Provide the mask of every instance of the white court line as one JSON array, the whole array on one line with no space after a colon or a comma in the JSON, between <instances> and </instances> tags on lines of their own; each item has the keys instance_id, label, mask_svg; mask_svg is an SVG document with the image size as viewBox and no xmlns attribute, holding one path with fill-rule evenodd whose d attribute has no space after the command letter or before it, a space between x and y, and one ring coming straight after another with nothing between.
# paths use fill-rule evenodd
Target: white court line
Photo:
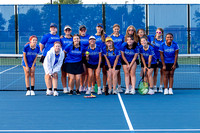
<instances>
[{"instance_id":1,"label":"white court line","mask_svg":"<svg viewBox=\"0 0 200 133\"><path fill-rule=\"evenodd\" d=\"M12 67L1 72L0 73L1 74L12 69L16 68L18 65L17 65L13 67Z\"/></svg>"},{"instance_id":2,"label":"white court line","mask_svg":"<svg viewBox=\"0 0 200 133\"><path fill-rule=\"evenodd\" d=\"M121 97L120 93L118 93L118 97L123 111L128 125L130 131L134 131L133 127L127 112L125 106Z\"/></svg>"}]
</instances>

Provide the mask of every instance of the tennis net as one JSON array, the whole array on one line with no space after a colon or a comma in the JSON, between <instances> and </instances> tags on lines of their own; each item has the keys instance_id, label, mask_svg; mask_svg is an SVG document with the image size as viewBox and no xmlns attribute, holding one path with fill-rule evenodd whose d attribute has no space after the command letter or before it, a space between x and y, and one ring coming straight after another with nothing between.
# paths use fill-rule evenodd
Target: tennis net
<instances>
[{"instance_id":1,"label":"tennis net","mask_svg":"<svg viewBox=\"0 0 200 133\"><path fill-rule=\"evenodd\" d=\"M26 90L25 81L24 71L22 65L21 66L22 59L22 55L20 54L0 54L0 90ZM174 79L174 88L179 89L199 89L200 87L200 54L180 54L178 60L179 68L175 70ZM35 90L45 90L46 88L44 78L44 72L42 64L39 62L40 56L39 56L36 63L37 65L35 71ZM136 88L138 85L138 81L139 81L141 77L140 76L141 67L142 66L138 65L136 71ZM125 81L123 69L121 67L121 81L122 87L126 88L125 87ZM58 86L58 90L62 90L61 77L61 73L59 72ZM159 86L160 74L159 72L157 80L158 80L157 85L158 86ZM101 80L102 78L102 73L101 75Z\"/></svg>"}]
</instances>

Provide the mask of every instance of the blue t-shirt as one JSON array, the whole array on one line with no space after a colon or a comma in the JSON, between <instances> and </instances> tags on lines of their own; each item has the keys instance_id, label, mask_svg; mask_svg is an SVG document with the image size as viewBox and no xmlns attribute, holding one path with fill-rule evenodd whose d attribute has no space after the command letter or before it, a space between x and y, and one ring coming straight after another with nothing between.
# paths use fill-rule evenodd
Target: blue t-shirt
<instances>
[{"instance_id":1,"label":"blue t-shirt","mask_svg":"<svg viewBox=\"0 0 200 133\"><path fill-rule=\"evenodd\" d=\"M55 53L55 60L54 65L58 62L60 55L61 54L56 55Z\"/></svg>"},{"instance_id":2,"label":"blue t-shirt","mask_svg":"<svg viewBox=\"0 0 200 133\"><path fill-rule=\"evenodd\" d=\"M103 42L100 35L95 35L97 34L94 35L96 39L96 45L103 49L107 46L106 45L105 42ZM107 36L105 33L105 40Z\"/></svg>"},{"instance_id":3,"label":"blue t-shirt","mask_svg":"<svg viewBox=\"0 0 200 133\"><path fill-rule=\"evenodd\" d=\"M26 56L28 67L32 67L32 65L36 56L40 51L40 48L38 44L37 44L35 49L31 49L30 44L28 44L24 46L23 54L24 53L26 53ZM22 66L26 66L24 60L24 56L22 59ZM36 66L36 65L37 64L33 65Z\"/></svg>"},{"instance_id":4,"label":"blue t-shirt","mask_svg":"<svg viewBox=\"0 0 200 133\"><path fill-rule=\"evenodd\" d=\"M124 41L124 36L120 34L118 37L117 37L113 35L111 37L113 40L115 48L120 49L121 49L122 45Z\"/></svg>"},{"instance_id":5,"label":"blue t-shirt","mask_svg":"<svg viewBox=\"0 0 200 133\"><path fill-rule=\"evenodd\" d=\"M80 62L82 60L82 56L83 50L81 47L81 46L77 48L74 47L72 43L71 45L66 46L64 50L66 53L67 51L67 57L65 59L65 63L73 63Z\"/></svg>"},{"instance_id":6,"label":"blue t-shirt","mask_svg":"<svg viewBox=\"0 0 200 133\"><path fill-rule=\"evenodd\" d=\"M154 46L154 50L157 60L158 58L161 62L160 56L160 52L159 51L160 45L164 42L162 40L158 41L159 40L155 39L155 43L154 44L152 40L151 44Z\"/></svg>"},{"instance_id":7,"label":"blue t-shirt","mask_svg":"<svg viewBox=\"0 0 200 133\"><path fill-rule=\"evenodd\" d=\"M114 51L114 55L113 52L113 51L108 50L108 52L105 48L103 51L103 55L106 55L109 61L110 61L110 65L113 66L116 58L118 55L121 55L119 50L115 49ZM121 65L119 59L117 65ZM105 65L108 65L106 61L105 60ZM108 54L108 55L107 56L107 54Z\"/></svg>"},{"instance_id":8,"label":"blue t-shirt","mask_svg":"<svg viewBox=\"0 0 200 133\"><path fill-rule=\"evenodd\" d=\"M150 55L152 55L151 65L152 64L156 64L157 63L154 51L154 48L153 47L149 45L148 51L147 49L146 52L141 44L140 47L140 52L143 56L145 60L145 63L148 64L148 60Z\"/></svg>"},{"instance_id":9,"label":"blue t-shirt","mask_svg":"<svg viewBox=\"0 0 200 133\"><path fill-rule=\"evenodd\" d=\"M80 41L83 49L87 49L89 45L89 39L90 35L86 34L85 36L80 36Z\"/></svg>"},{"instance_id":10,"label":"blue t-shirt","mask_svg":"<svg viewBox=\"0 0 200 133\"><path fill-rule=\"evenodd\" d=\"M63 51L64 49L67 45L69 45L73 43L73 37L69 38L64 37L61 39L62 49Z\"/></svg>"},{"instance_id":11,"label":"blue t-shirt","mask_svg":"<svg viewBox=\"0 0 200 133\"><path fill-rule=\"evenodd\" d=\"M163 52L164 56L164 62L167 63L174 63L175 57L175 51L180 49L179 48L179 47L177 43L173 41L172 42L171 46L166 46L168 45L164 42L162 43L159 49L159 51Z\"/></svg>"},{"instance_id":12,"label":"blue t-shirt","mask_svg":"<svg viewBox=\"0 0 200 133\"><path fill-rule=\"evenodd\" d=\"M96 48L94 50L89 47L87 48L89 49L85 50L89 52L89 57L88 64L95 65L97 65L99 62L99 53L103 52L102 51L102 49L100 47L96 46Z\"/></svg>"},{"instance_id":13,"label":"blue t-shirt","mask_svg":"<svg viewBox=\"0 0 200 133\"><path fill-rule=\"evenodd\" d=\"M124 51L124 55L127 61L130 62L133 60L135 54L138 53L139 53L139 48L137 45L135 49L131 49L127 48L127 45L124 45L121 50L123 53Z\"/></svg>"},{"instance_id":14,"label":"blue t-shirt","mask_svg":"<svg viewBox=\"0 0 200 133\"><path fill-rule=\"evenodd\" d=\"M153 42L155 36L153 35L149 35L147 36L148 40L147 41L151 43L152 42Z\"/></svg>"},{"instance_id":15,"label":"blue t-shirt","mask_svg":"<svg viewBox=\"0 0 200 133\"><path fill-rule=\"evenodd\" d=\"M41 41L39 42L44 45L43 54L43 56L46 56L47 52L54 46L54 42L59 41L60 41L60 37L57 35L53 35L49 33L43 36Z\"/></svg>"}]
</instances>

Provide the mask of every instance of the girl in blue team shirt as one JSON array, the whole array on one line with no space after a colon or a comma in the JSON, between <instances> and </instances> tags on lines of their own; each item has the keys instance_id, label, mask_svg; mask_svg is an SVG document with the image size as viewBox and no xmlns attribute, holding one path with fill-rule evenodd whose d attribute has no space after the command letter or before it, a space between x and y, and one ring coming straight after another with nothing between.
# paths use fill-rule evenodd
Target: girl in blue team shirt
<instances>
[{"instance_id":1,"label":"girl in blue team shirt","mask_svg":"<svg viewBox=\"0 0 200 133\"><path fill-rule=\"evenodd\" d=\"M82 58L83 49L81 48L80 39L79 35L77 34L76 33L73 37L73 44L66 46L66 49L65 47L64 51L67 55L67 57L65 58L63 70L64 71L69 74L69 87L70 91L69 95L73 95L74 82L75 84L76 82L76 94L79 95L80 95L79 86L80 88L80 78L82 73L84 72Z\"/></svg>"},{"instance_id":2,"label":"girl in blue team shirt","mask_svg":"<svg viewBox=\"0 0 200 133\"><path fill-rule=\"evenodd\" d=\"M120 26L121 25L115 24L113 26L113 32L110 37L112 38L114 43L114 47L119 50L120 50L124 41L124 36L121 34L119 34ZM118 92L123 92L121 88L121 80L120 69L117 76L118 78ZM120 61L121 59L121 55L119 59Z\"/></svg>"},{"instance_id":3,"label":"girl in blue team shirt","mask_svg":"<svg viewBox=\"0 0 200 133\"><path fill-rule=\"evenodd\" d=\"M64 56L64 52L62 51L61 44L59 41L55 41L57 42L54 42L54 46L48 51L46 56L44 60L43 66L45 71L45 81L47 89L46 94L47 95L52 95L53 93L53 96L58 96L57 88L58 84L58 73L60 70L63 62ZM52 84L53 86L53 92L52 89Z\"/></svg>"},{"instance_id":4,"label":"girl in blue team shirt","mask_svg":"<svg viewBox=\"0 0 200 133\"><path fill-rule=\"evenodd\" d=\"M73 43L73 36L71 35L72 29L69 25L66 25L64 28L64 30L65 36L62 36L61 39L62 49L63 51L65 47ZM69 88L68 90L67 85L66 80L68 79L66 79L68 75L67 73L63 71L63 66L62 64L61 71L61 80L63 87L63 92L65 93L69 93ZM69 82L69 79L68 80Z\"/></svg>"},{"instance_id":5,"label":"girl in blue team shirt","mask_svg":"<svg viewBox=\"0 0 200 133\"><path fill-rule=\"evenodd\" d=\"M86 94L90 94L91 93L91 89L92 83L94 78L96 77L98 87L98 91L97 93L98 95L102 94L101 89L101 85L100 72L101 68L100 67L101 63L102 53L101 55L102 49L100 47L96 46L96 38L94 36L90 36L89 41L89 46L86 51L86 58L88 62L87 64L88 72L88 89L86 93Z\"/></svg>"},{"instance_id":6,"label":"girl in blue team shirt","mask_svg":"<svg viewBox=\"0 0 200 133\"><path fill-rule=\"evenodd\" d=\"M135 42L133 37L132 36L128 36L127 39L127 45L123 46L121 50L122 60L121 64L122 63L125 76L126 89L125 94L129 94L129 85L131 81L132 87L130 93L131 94L135 94L136 74L135 76L137 65L136 60L138 56L139 53L139 49L136 42Z\"/></svg>"},{"instance_id":7,"label":"girl in blue team shirt","mask_svg":"<svg viewBox=\"0 0 200 133\"><path fill-rule=\"evenodd\" d=\"M138 29L137 32L138 37L141 38L142 37L146 37L147 39L147 36L144 29ZM141 45L140 40L141 39L139 39L138 44L139 45Z\"/></svg>"},{"instance_id":8,"label":"girl in blue team shirt","mask_svg":"<svg viewBox=\"0 0 200 133\"><path fill-rule=\"evenodd\" d=\"M55 23L51 23L50 28L50 33L44 35L41 40L39 46L40 44L40 51L42 52L42 56L40 60L41 63L43 63L45 57L48 51L54 46L54 42L59 41L60 41L60 38L57 34L56 36L57 32L57 25Z\"/></svg>"},{"instance_id":9,"label":"girl in blue team shirt","mask_svg":"<svg viewBox=\"0 0 200 133\"><path fill-rule=\"evenodd\" d=\"M103 26L103 24L102 23L98 23L96 27L96 29L97 33L94 35L96 39L96 45L102 48L103 49L101 50L106 49L105 40L105 39L107 36L104 31ZM103 76L103 89L102 91L104 92L106 87L107 77L107 72L105 66L105 61L106 63L104 56L102 56L102 61L101 65Z\"/></svg>"},{"instance_id":10,"label":"girl in blue team shirt","mask_svg":"<svg viewBox=\"0 0 200 133\"><path fill-rule=\"evenodd\" d=\"M158 67L156 69L154 69L154 74L153 78L154 84L154 92L157 92L157 82L158 68L159 66L160 68L162 67L162 62L161 62L159 49L160 45L164 42L164 30L161 28L157 28L156 33L156 35L154 36L149 36L151 35L148 36L151 43L154 47L154 50L157 60ZM163 79L164 73L163 75L163 70L161 69L160 71L160 83L159 92L161 92L162 94L163 90Z\"/></svg>"},{"instance_id":11,"label":"girl in blue team shirt","mask_svg":"<svg viewBox=\"0 0 200 133\"><path fill-rule=\"evenodd\" d=\"M30 42L25 45L24 48L23 52L22 65L24 70L25 76L25 81L27 89L26 96L31 95L35 95L34 91L35 79L35 69L37 56L40 50L39 45L37 45L37 37L33 35L29 39ZM29 77L31 77L31 91L30 88Z\"/></svg>"},{"instance_id":12,"label":"girl in blue team shirt","mask_svg":"<svg viewBox=\"0 0 200 133\"><path fill-rule=\"evenodd\" d=\"M105 65L107 71L107 75L108 89L109 87L108 93L111 94L112 90L112 84L113 86L113 94L117 94L116 86L117 84L117 75L121 67L121 65L119 61L120 53L120 51L116 49L115 50L114 43L111 37L107 37L106 40L106 49L103 50L103 54L106 60Z\"/></svg>"},{"instance_id":13,"label":"girl in blue team shirt","mask_svg":"<svg viewBox=\"0 0 200 133\"><path fill-rule=\"evenodd\" d=\"M164 95L171 94L172 96L173 92L172 86L173 88L174 72L175 70L178 66L177 61L178 57L179 47L177 43L173 41L173 34L169 33L167 34L166 35L166 41L162 43L159 49L160 53L160 55L163 67L162 68L164 72L164 87L165 87L164 91ZM168 81L169 83L169 91L168 88Z\"/></svg>"},{"instance_id":14,"label":"girl in blue team shirt","mask_svg":"<svg viewBox=\"0 0 200 133\"><path fill-rule=\"evenodd\" d=\"M88 48L89 44L89 37L90 37L87 33L86 35L87 30L85 25L81 25L79 28L80 41L81 43L82 49L84 49L84 50ZM80 86L79 91L86 91L87 89L87 83L88 75L87 66L87 62L84 54L83 59L83 64L84 72L81 76L80 81Z\"/></svg>"},{"instance_id":15,"label":"girl in blue team shirt","mask_svg":"<svg viewBox=\"0 0 200 133\"><path fill-rule=\"evenodd\" d=\"M148 94L152 95L153 93L154 95L153 86L153 76L152 78L153 71L157 66L156 57L154 51L154 49L147 40L147 38L143 37L142 38L141 36L140 41L142 45L140 45L140 51L142 63L141 66L144 74L147 70L147 74L145 78L146 82L147 80L148 79L150 86Z\"/></svg>"}]
</instances>

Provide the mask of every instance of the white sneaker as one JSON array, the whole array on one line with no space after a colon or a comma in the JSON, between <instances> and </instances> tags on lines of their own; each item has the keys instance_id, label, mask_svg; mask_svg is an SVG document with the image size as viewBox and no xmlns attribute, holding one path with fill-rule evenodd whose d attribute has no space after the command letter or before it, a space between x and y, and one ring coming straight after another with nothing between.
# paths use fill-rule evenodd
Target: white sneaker
<instances>
[{"instance_id":1,"label":"white sneaker","mask_svg":"<svg viewBox=\"0 0 200 133\"><path fill-rule=\"evenodd\" d=\"M103 94L105 91L105 87L103 87L102 92Z\"/></svg>"},{"instance_id":2,"label":"white sneaker","mask_svg":"<svg viewBox=\"0 0 200 133\"><path fill-rule=\"evenodd\" d=\"M88 95L92 93L91 92L89 89L86 91L86 95L87 93Z\"/></svg>"},{"instance_id":3,"label":"white sneaker","mask_svg":"<svg viewBox=\"0 0 200 133\"><path fill-rule=\"evenodd\" d=\"M56 91L54 91L53 94L53 96L58 96L60 94Z\"/></svg>"},{"instance_id":4,"label":"white sneaker","mask_svg":"<svg viewBox=\"0 0 200 133\"><path fill-rule=\"evenodd\" d=\"M112 89L108 89L108 93L111 94L112 93Z\"/></svg>"},{"instance_id":5,"label":"white sneaker","mask_svg":"<svg viewBox=\"0 0 200 133\"><path fill-rule=\"evenodd\" d=\"M129 94L129 89L126 89L124 94Z\"/></svg>"},{"instance_id":6,"label":"white sneaker","mask_svg":"<svg viewBox=\"0 0 200 133\"><path fill-rule=\"evenodd\" d=\"M114 91L113 89L113 94L116 95L117 93L116 88Z\"/></svg>"},{"instance_id":7,"label":"white sneaker","mask_svg":"<svg viewBox=\"0 0 200 133\"><path fill-rule=\"evenodd\" d=\"M135 89L132 89L130 92L130 94L134 95L136 93Z\"/></svg>"},{"instance_id":8,"label":"white sneaker","mask_svg":"<svg viewBox=\"0 0 200 133\"><path fill-rule=\"evenodd\" d=\"M64 94L69 93L69 89L66 87L67 88L63 88L63 93L66 93Z\"/></svg>"},{"instance_id":9,"label":"white sneaker","mask_svg":"<svg viewBox=\"0 0 200 133\"><path fill-rule=\"evenodd\" d=\"M31 95L31 91L29 89L26 93L26 97L27 96Z\"/></svg>"},{"instance_id":10,"label":"white sneaker","mask_svg":"<svg viewBox=\"0 0 200 133\"><path fill-rule=\"evenodd\" d=\"M123 91L121 87L118 87L118 92L120 93L124 92Z\"/></svg>"},{"instance_id":11,"label":"white sneaker","mask_svg":"<svg viewBox=\"0 0 200 133\"><path fill-rule=\"evenodd\" d=\"M164 95L168 95L169 94L168 89L164 89Z\"/></svg>"},{"instance_id":12,"label":"white sneaker","mask_svg":"<svg viewBox=\"0 0 200 133\"><path fill-rule=\"evenodd\" d=\"M157 92L157 87L154 87L153 90L155 92Z\"/></svg>"},{"instance_id":13,"label":"white sneaker","mask_svg":"<svg viewBox=\"0 0 200 133\"><path fill-rule=\"evenodd\" d=\"M84 88L83 86L80 86L79 89L80 92L82 92Z\"/></svg>"},{"instance_id":14,"label":"white sneaker","mask_svg":"<svg viewBox=\"0 0 200 133\"><path fill-rule=\"evenodd\" d=\"M91 90L91 93L94 93L95 91L95 89L93 87Z\"/></svg>"},{"instance_id":15,"label":"white sneaker","mask_svg":"<svg viewBox=\"0 0 200 133\"><path fill-rule=\"evenodd\" d=\"M30 92L31 96L35 96L35 93L32 89Z\"/></svg>"},{"instance_id":16,"label":"white sneaker","mask_svg":"<svg viewBox=\"0 0 200 133\"><path fill-rule=\"evenodd\" d=\"M47 89L46 94L48 96L53 94L53 92L49 90L48 90Z\"/></svg>"},{"instance_id":17,"label":"white sneaker","mask_svg":"<svg viewBox=\"0 0 200 133\"><path fill-rule=\"evenodd\" d=\"M100 90L99 88L97 94L100 95L102 94L101 88Z\"/></svg>"},{"instance_id":18,"label":"white sneaker","mask_svg":"<svg viewBox=\"0 0 200 133\"><path fill-rule=\"evenodd\" d=\"M153 95L155 93L154 90L150 89L149 89L148 93L149 95Z\"/></svg>"},{"instance_id":19,"label":"white sneaker","mask_svg":"<svg viewBox=\"0 0 200 133\"><path fill-rule=\"evenodd\" d=\"M129 91L133 90L132 89L132 85L129 85Z\"/></svg>"},{"instance_id":20,"label":"white sneaker","mask_svg":"<svg viewBox=\"0 0 200 133\"><path fill-rule=\"evenodd\" d=\"M168 91L169 95L173 95L173 89L171 88L169 88L169 93Z\"/></svg>"},{"instance_id":21,"label":"white sneaker","mask_svg":"<svg viewBox=\"0 0 200 133\"><path fill-rule=\"evenodd\" d=\"M163 93L163 88L161 87L160 86L158 92Z\"/></svg>"}]
</instances>

